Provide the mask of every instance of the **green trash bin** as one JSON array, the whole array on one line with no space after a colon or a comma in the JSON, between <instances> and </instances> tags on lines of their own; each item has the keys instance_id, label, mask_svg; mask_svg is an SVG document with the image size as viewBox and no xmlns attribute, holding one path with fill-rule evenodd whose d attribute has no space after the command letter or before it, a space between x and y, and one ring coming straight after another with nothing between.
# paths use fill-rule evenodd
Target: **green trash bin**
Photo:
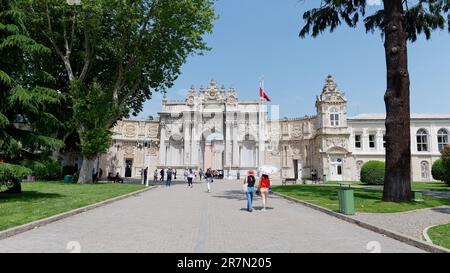
<instances>
[{"instance_id":1,"label":"green trash bin","mask_svg":"<svg viewBox=\"0 0 450 273\"><path fill-rule=\"evenodd\" d=\"M323 182L324 184L327 183L327 178L326 174L323 174Z\"/></svg>"},{"instance_id":2,"label":"green trash bin","mask_svg":"<svg viewBox=\"0 0 450 273\"><path fill-rule=\"evenodd\" d=\"M412 191L413 201L417 202L421 202L424 201L423 196L421 191L416 191L414 190Z\"/></svg>"},{"instance_id":3,"label":"green trash bin","mask_svg":"<svg viewBox=\"0 0 450 273\"><path fill-rule=\"evenodd\" d=\"M65 175L64 178L64 182L68 183L72 183L73 181L73 176L71 175Z\"/></svg>"},{"instance_id":4,"label":"green trash bin","mask_svg":"<svg viewBox=\"0 0 450 273\"><path fill-rule=\"evenodd\" d=\"M340 184L340 187L338 191L339 201L339 212L340 212L347 215L353 215L355 214L354 203L354 191L350 186L352 185L350 184L342 183L344 184Z\"/></svg>"}]
</instances>

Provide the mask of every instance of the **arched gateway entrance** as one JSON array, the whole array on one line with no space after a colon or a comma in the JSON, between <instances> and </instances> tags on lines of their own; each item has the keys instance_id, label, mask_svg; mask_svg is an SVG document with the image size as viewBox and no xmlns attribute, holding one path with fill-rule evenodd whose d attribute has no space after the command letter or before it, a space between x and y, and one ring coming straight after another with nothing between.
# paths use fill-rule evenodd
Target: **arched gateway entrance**
<instances>
[{"instance_id":1,"label":"arched gateway entrance","mask_svg":"<svg viewBox=\"0 0 450 273\"><path fill-rule=\"evenodd\" d=\"M264 134L267 113L264 106L260 100L238 100L237 94L234 88L230 88L226 93L224 86L220 87L212 80L206 88L201 87L198 93L193 86L188 92L185 101L169 101L163 98L163 109L160 113L160 157L159 168L165 168L170 167L178 169L191 168L197 170L211 168L215 170L223 170L226 178L234 178L250 169L254 169L258 166L264 164L264 147L265 143Z\"/></svg>"}]
</instances>

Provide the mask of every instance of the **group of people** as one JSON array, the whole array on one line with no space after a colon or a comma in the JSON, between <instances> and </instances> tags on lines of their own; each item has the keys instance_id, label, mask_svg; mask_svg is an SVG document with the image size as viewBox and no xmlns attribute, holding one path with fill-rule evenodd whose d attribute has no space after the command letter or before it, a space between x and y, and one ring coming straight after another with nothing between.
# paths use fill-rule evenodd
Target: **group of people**
<instances>
[{"instance_id":1,"label":"group of people","mask_svg":"<svg viewBox=\"0 0 450 273\"><path fill-rule=\"evenodd\" d=\"M100 181L101 177L102 179L103 171L101 167L98 172L97 170L96 172L95 166L92 170L92 182L94 183Z\"/></svg>"},{"instance_id":2,"label":"group of people","mask_svg":"<svg viewBox=\"0 0 450 273\"><path fill-rule=\"evenodd\" d=\"M246 194L247 200L247 211L252 212L253 210L253 197L255 193L259 193L261 196L263 206L262 211L266 211L267 201L271 184L268 174L263 174L259 180L259 184L255 186L256 182L254 171L249 170L246 177L244 181L244 190Z\"/></svg>"},{"instance_id":3,"label":"group of people","mask_svg":"<svg viewBox=\"0 0 450 273\"><path fill-rule=\"evenodd\" d=\"M316 169L312 169L311 172L311 180L315 183L317 183L319 181L318 177L318 173Z\"/></svg>"}]
</instances>

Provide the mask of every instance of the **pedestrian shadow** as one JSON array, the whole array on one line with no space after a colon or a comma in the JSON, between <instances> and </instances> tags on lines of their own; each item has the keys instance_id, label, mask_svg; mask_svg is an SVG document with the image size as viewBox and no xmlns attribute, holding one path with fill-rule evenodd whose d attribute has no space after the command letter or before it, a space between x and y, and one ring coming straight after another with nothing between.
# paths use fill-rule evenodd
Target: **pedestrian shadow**
<instances>
[{"instance_id":1,"label":"pedestrian shadow","mask_svg":"<svg viewBox=\"0 0 450 273\"><path fill-rule=\"evenodd\" d=\"M253 206L253 212L258 211L262 211L263 207L261 206ZM246 207L242 208L241 207L240 211L246 211L246 212L248 211ZM275 208L271 207L266 207L266 210L272 210Z\"/></svg>"},{"instance_id":2,"label":"pedestrian shadow","mask_svg":"<svg viewBox=\"0 0 450 273\"><path fill-rule=\"evenodd\" d=\"M212 196L216 198L221 198L235 200L247 200L246 196L242 191L236 190L227 190L229 191L225 191L224 194L219 195L217 194Z\"/></svg>"}]
</instances>

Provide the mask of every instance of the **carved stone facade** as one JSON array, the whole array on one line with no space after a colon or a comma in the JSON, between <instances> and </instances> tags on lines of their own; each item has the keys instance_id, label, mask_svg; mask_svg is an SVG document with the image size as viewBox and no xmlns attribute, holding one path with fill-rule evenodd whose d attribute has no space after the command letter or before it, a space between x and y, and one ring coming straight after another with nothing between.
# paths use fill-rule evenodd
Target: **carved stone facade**
<instances>
[{"instance_id":1,"label":"carved stone facade","mask_svg":"<svg viewBox=\"0 0 450 273\"><path fill-rule=\"evenodd\" d=\"M102 157L101 166L105 172L127 174L138 178L142 168L149 167L149 178L155 169L171 167L177 169L193 168L197 170L209 167L224 170L225 178L241 177L250 169L254 169L263 164L272 164L280 168L280 172L274 176L279 178L310 177L311 170L315 169L320 177L325 174L329 180L359 180L359 174L362 164L370 160L384 160L383 136L385 131L383 114L362 114L352 118L347 117L347 101L332 77L328 76L321 93L316 99L316 114L312 116L307 115L301 118L280 119L272 114L277 109L271 108L272 120L268 119L266 106L261 100L240 100L235 89L231 87L227 90L213 81L198 90L193 86L188 90L185 101L169 101L164 97L159 121L129 120L119 121L113 129L113 142L107 154ZM450 123L450 114L412 114L411 122L413 181L432 181L431 167L433 163L440 155L438 147L449 141ZM427 151L418 151L416 133L422 129L428 133L426 140Z\"/></svg>"}]
</instances>

